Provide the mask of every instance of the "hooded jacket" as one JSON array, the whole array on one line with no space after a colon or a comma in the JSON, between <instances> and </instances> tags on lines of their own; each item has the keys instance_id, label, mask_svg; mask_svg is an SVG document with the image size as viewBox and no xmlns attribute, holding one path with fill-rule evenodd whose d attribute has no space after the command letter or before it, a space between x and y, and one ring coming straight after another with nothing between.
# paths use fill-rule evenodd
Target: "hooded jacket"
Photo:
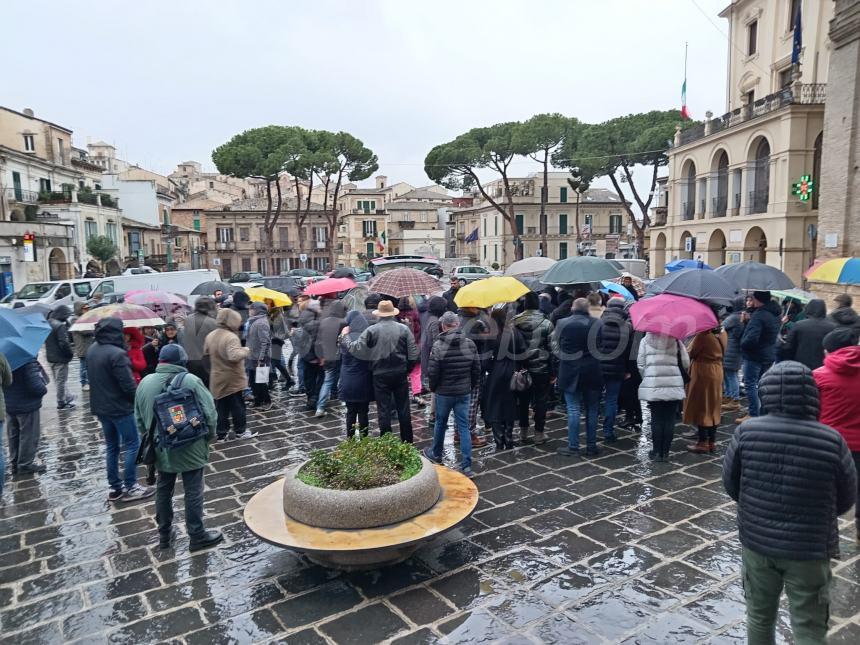
<instances>
[{"instance_id":1,"label":"hooded jacket","mask_svg":"<svg viewBox=\"0 0 860 645\"><path fill-rule=\"evenodd\" d=\"M843 306L837 308L832 311L828 318L838 326L851 328L860 331L860 316L856 313L852 307Z\"/></svg>"},{"instance_id":2,"label":"hooded jacket","mask_svg":"<svg viewBox=\"0 0 860 645\"><path fill-rule=\"evenodd\" d=\"M232 301L230 308L237 312L241 316L240 335L241 338L244 342L246 331L245 324L248 320L250 314L249 310L250 296L243 291L238 291L233 294Z\"/></svg>"},{"instance_id":3,"label":"hooded jacket","mask_svg":"<svg viewBox=\"0 0 860 645\"><path fill-rule=\"evenodd\" d=\"M215 319L217 310L213 299L206 296L200 296L195 303L193 312L186 320L184 326L178 333L178 342L186 352L189 361L201 361L203 357L203 349L205 340L209 333L216 329Z\"/></svg>"},{"instance_id":4,"label":"hooded jacket","mask_svg":"<svg viewBox=\"0 0 860 645\"><path fill-rule=\"evenodd\" d=\"M136 387L130 359L125 348L122 321L116 318L109 317L98 321L94 334L95 341L88 351L86 356L90 385L90 411L97 416L120 417L132 414Z\"/></svg>"},{"instance_id":5,"label":"hooded jacket","mask_svg":"<svg viewBox=\"0 0 860 645\"><path fill-rule=\"evenodd\" d=\"M776 361L776 343L779 335L781 310L777 302L771 299L764 305L755 309L747 324L741 339L741 352L743 359L766 365Z\"/></svg>"},{"instance_id":6,"label":"hooded jacket","mask_svg":"<svg viewBox=\"0 0 860 645\"><path fill-rule=\"evenodd\" d=\"M84 358L87 351L94 341L94 335L92 331L77 331L75 332L70 332L75 356L80 359ZM76 301L74 304L74 317L77 318L83 314L83 306L86 304L82 301Z\"/></svg>"},{"instance_id":7,"label":"hooded jacket","mask_svg":"<svg viewBox=\"0 0 860 645\"><path fill-rule=\"evenodd\" d=\"M553 326L538 309L527 309L514 318L513 324L521 333L526 346L526 352L520 365L532 374L549 374L551 361L551 339L553 332Z\"/></svg>"},{"instance_id":8,"label":"hooded jacket","mask_svg":"<svg viewBox=\"0 0 860 645\"><path fill-rule=\"evenodd\" d=\"M147 361L143 353L142 349L145 342L145 339L140 330L136 328L124 329L124 335L128 337L127 351L131 364L132 370L136 383L139 383L145 374L147 367Z\"/></svg>"},{"instance_id":9,"label":"hooded jacket","mask_svg":"<svg viewBox=\"0 0 860 645\"><path fill-rule=\"evenodd\" d=\"M319 322L319 328L316 339L315 354L327 363L336 363L340 358L339 336L342 330L346 325L346 309L342 302L334 301L329 306Z\"/></svg>"},{"instance_id":10,"label":"hooded jacket","mask_svg":"<svg viewBox=\"0 0 860 645\"><path fill-rule=\"evenodd\" d=\"M8 381L3 376L3 382L6 404L4 416L0 418L5 419L5 413L12 416L30 413L40 409L42 404L42 399L47 393L48 376L38 361L34 358L10 373Z\"/></svg>"},{"instance_id":11,"label":"hooded jacket","mask_svg":"<svg viewBox=\"0 0 860 645\"><path fill-rule=\"evenodd\" d=\"M208 334L204 342L204 356L209 358L211 366L209 389L215 399L220 399L234 393L244 391L247 386L247 377L245 367L245 360L250 352L249 348L242 347L239 335L239 330L242 324L241 314L232 309L221 309L218 313L216 319L216 329Z\"/></svg>"},{"instance_id":12,"label":"hooded jacket","mask_svg":"<svg viewBox=\"0 0 860 645\"><path fill-rule=\"evenodd\" d=\"M269 322L268 315L263 312L256 312L248 320L247 328L246 345L250 352L246 363L248 368L251 369L262 362L267 364L271 357L271 329Z\"/></svg>"},{"instance_id":13,"label":"hooded jacket","mask_svg":"<svg viewBox=\"0 0 860 645\"><path fill-rule=\"evenodd\" d=\"M558 378L558 386L561 391L574 392L595 389L599 390L602 386L600 362L592 350L597 350L601 343L602 323L585 311L573 311L570 316L561 320L552 337L552 351L559 361Z\"/></svg>"},{"instance_id":14,"label":"hooded jacket","mask_svg":"<svg viewBox=\"0 0 860 645\"><path fill-rule=\"evenodd\" d=\"M736 429L724 458L722 478L725 490L738 504L739 537L743 546L767 557L797 560L823 560L838 556L837 517L853 506L857 492L857 476L852 456L844 440L837 431L818 422L819 404L818 390L811 371L799 362L785 361L773 366L760 380L759 392L766 415L749 419Z\"/></svg>"},{"instance_id":15,"label":"hooded jacket","mask_svg":"<svg viewBox=\"0 0 860 645\"><path fill-rule=\"evenodd\" d=\"M70 340L68 320L71 315L71 308L66 305L59 305L49 314L48 321L51 327L51 331L45 342L46 356L49 363L69 363L74 356L74 352Z\"/></svg>"},{"instance_id":16,"label":"hooded jacket","mask_svg":"<svg viewBox=\"0 0 860 645\"><path fill-rule=\"evenodd\" d=\"M346 337L342 337L339 341L341 354L340 377L338 391L340 399L347 403L360 403L372 401L374 396L371 368L369 363L354 356L349 352ZM361 311L352 311L347 316L346 321L350 329L349 337L356 341L368 326L366 319Z\"/></svg>"},{"instance_id":17,"label":"hooded jacket","mask_svg":"<svg viewBox=\"0 0 860 645\"><path fill-rule=\"evenodd\" d=\"M820 395L820 422L837 430L844 438L852 452L860 452L860 389L860 345L842 348L825 356L823 366L817 369L813 373Z\"/></svg>"},{"instance_id":18,"label":"hooded jacket","mask_svg":"<svg viewBox=\"0 0 860 645\"><path fill-rule=\"evenodd\" d=\"M297 326L292 337L293 346L303 360L310 363L315 363L319 360L315 352L316 341L319 329L319 322L320 306L318 301L308 301L306 305L300 311L297 322Z\"/></svg>"},{"instance_id":19,"label":"hooded jacket","mask_svg":"<svg viewBox=\"0 0 860 645\"><path fill-rule=\"evenodd\" d=\"M600 368L604 379L622 381L626 374L632 373L636 368L635 358L632 354L633 330L628 314L625 308L625 301L621 298L611 298L601 318L602 328L598 347L599 351Z\"/></svg>"},{"instance_id":20,"label":"hooded jacket","mask_svg":"<svg viewBox=\"0 0 860 645\"><path fill-rule=\"evenodd\" d=\"M647 401L677 401L685 399L685 388L679 365L679 359L685 370L689 370L690 358L684 345L674 338L666 335L651 333L647 333L640 343L637 359L637 367L643 379L639 387L639 399Z\"/></svg>"},{"instance_id":21,"label":"hooded jacket","mask_svg":"<svg viewBox=\"0 0 860 645\"><path fill-rule=\"evenodd\" d=\"M427 377L430 391L438 395L458 397L468 395L474 387L478 384L480 376L480 362L476 345L459 328L441 332L433 346L429 360Z\"/></svg>"},{"instance_id":22,"label":"hooded jacket","mask_svg":"<svg viewBox=\"0 0 860 645\"><path fill-rule=\"evenodd\" d=\"M447 302L442 296L432 296L428 302L428 310L422 329L420 348L421 370L424 375L428 368L430 355L432 347L440 332L438 322L441 317L447 310Z\"/></svg>"},{"instance_id":23,"label":"hooded jacket","mask_svg":"<svg viewBox=\"0 0 860 645\"><path fill-rule=\"evenodd\" d=\"M744 298L737 298L733 304L733 312L723 321L723 328L727 336L727 342L723 360L723 366L725 371L737 371L741 369L741 348L740 344L744 331L744 324L741 318L741 312L744 307Z\"/></svg>"},{"instance_id":24,"label":"hooded jacket","mask_svg":"<svg viewBox=\"0 0 860 645\"><path fill-rule=\"evenodd\" d=\"M822 366L824 360L823 339L828 333L836 328L837 324L826 318L826 306L823 300L813 299L806 305L805 312L806 318L793 325L787 335L786 340L781 349L781 360L795 360L814 370Z\"/></svg>"}]
</instances>

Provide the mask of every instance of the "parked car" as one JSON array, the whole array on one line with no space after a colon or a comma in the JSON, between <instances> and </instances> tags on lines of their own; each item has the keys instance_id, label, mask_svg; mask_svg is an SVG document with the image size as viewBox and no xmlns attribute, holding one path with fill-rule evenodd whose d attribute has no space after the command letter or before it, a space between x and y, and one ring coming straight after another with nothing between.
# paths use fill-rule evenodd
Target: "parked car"
<instances>
[{"instance_id":1,"label":"parked car","mask_svg":"<svg viewBox=\"0 0 860 645\"><path fill-rule=\"evenodd\" d=\"M501 275L497 272L493 272L481 266L473 265L454 267L451 273L451 277L456 279L462 284L466 284L495 275Z\"/></svg>"},{"instance_id":2,"label":"parked car","mask_svg":"<svg viewBox=\"0 0 860 645\"><path fill-rule=\"evenodd\" d=\"M300 279L290 276L266 276L256 282L261 282L264 287L287 294L294 297L302 287Z\"/></svg>"},{"instance_id":3,"label":"parked car","mask_svg":"<svg viewBox=\"0 0 860 645\"><path fill-rule=\"evenodd\" d=\"M130 275L150 274L153 273L158 273L160 272L148 266L144 265L139 267L129 267L121 274L125 276Z\"/></svg>"},{"instance_id":4,"label":"parked car","mask_svg":"<svg viewBox=\"0 0 860 645\"><path fill-rule=\"evenodd\" d=\"M258 282L262 280L263 277L261 273L257 272L246 272L244 271L233 274L226 282L233 283Z\"/></svg>"},{"instance_id":5,"label":"parked car","mask_svg":"<svg viewBox=\"0 0 860 645\"><path fill-rule=\"evenodd\" d=\"M296 278L302 288L316 279L320 279L326 276L322 273L313 269L305 268L295 268L281 274L283 276L287 276Z\"/></svg>"},{"instance_id":6,"label":"parked car","mask_svg":"<svg viewBox=\"0 0 860 645\"><path fill-rule=\"evenodd\" d=\"M80 278L71 280L36 282L26 284L17 292L11 302L13 309L38 303L48 305L52 309L61 304L72 306L74 302L88 299L93 288L101 280L93 278Z\"/></svg>"}]
</instances>

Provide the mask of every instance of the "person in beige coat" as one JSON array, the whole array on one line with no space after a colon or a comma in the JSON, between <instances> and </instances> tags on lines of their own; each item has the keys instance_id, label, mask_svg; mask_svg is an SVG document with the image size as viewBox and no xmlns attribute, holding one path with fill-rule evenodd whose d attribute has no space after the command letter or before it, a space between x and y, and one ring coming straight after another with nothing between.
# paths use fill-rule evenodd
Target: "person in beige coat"
<instances>
[{"instance_id":1,"label":"person in beige coat","mask_svg":"<svg viewBox=\"0 0 860 645\"><path fill-rule=\"evenodd\" d=\"M243 439L250 438L257 435L246 429L246 414L243 394L247 386L245 363L250 351L247 347L242 347L239 332L242 322L241 314L232 309L221 309L216 316L216 329L209 333L205 339L203 354L209 359L211 367L209 388L215 401L218 417L216 439L225 441L230 429L230 417L232 416L234 432L237 438Z\"/></svg>"},{"instance_id":2,"label":"person in beige coat","mask_svg":"<svg viewBox=\"0 0 860 645\"><path fill-rule=\"evenodd\" d=\"M694 337L687 349L691 360L690 381L687 387L686 405L684 409L683 423L698 426L698 441L687 448L693 453L709 453L715 450L716 429L721 420L723 367L723 359L728 341L726 332L719 329L701 332Z\"/></svg>"}]
</instances>

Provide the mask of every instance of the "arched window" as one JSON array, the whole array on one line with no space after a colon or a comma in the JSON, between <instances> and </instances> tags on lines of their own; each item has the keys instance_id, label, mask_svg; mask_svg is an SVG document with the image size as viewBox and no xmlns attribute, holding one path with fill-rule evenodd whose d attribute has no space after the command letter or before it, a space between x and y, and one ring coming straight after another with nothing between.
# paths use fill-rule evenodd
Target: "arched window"
<instances>
[{"instance_id":1,"label":"arched window","mask_svg":"<svg viewBox=\"0 0 860 645\"><path fill-rule=\"evenodd\" d=\"M687 167L684 184L683 199L681 207L681 215L683 220L691 220L694 218L696 199L696 166L691 160L687 165Z\"/></svg>"},{"instance_id":2,"label":"arched window","mask_svg":"<svg viewBox=\"0 0 860 645\"><path fill-rule=\"evenodd\" d=\"M717 194L714 200L714 217L724 217L727 212L728 199L729 179L728 167L729 163L728 156L725 151L721 151L717 163Z\"/></svg>"},{"instance_id":3,"label":"arched window","mask_svg":"<svg viewBox=\"0 0 860 645\"><path fill-rule=\"evenodd\" d=\"M762 138L758 144L755 152L754 173L754 189L752 192L750 203L752 213L766 213L769 199L770 146L766 139Z\"/></svg>"},{"instance_id":4,"label":"arched window","mask_svg":"<svg viewBox=\"0 0 860 645\"><path fill-rule=\"evenodd\" d=\"M821 168L822 146L822 139L823 133L820 133L817 137L814 144L813 165L812 173L813 185L813 189L811 201L812 203L812 209L817 210L819 207L819 199L821 188Z\"/></svg>"}]
</instances>

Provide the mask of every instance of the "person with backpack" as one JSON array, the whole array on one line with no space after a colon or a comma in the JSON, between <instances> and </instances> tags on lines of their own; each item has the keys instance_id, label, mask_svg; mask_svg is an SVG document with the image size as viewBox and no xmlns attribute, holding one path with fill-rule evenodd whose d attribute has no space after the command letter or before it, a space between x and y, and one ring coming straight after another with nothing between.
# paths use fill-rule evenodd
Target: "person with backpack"
<instances>
[{"instance_id":1,"label":"person with backpack","mask_svg":"<svg viewBox=\"0 0 860 645\"><path fill-rule=\"evenodd\" d=\"M67 391L68 366L74 356L70 337L68 320L72 312L71 308L66 305L59 305L47 316L51 331L45 342L46 357L51 370L56 389L57 410L64 410L75 408L75 398Z\"/></svg>"},{"instance_id":2,"label":"person with backpack","mask_svg":"<svg viewBox=\"0 0 860 645\"><path fill-rule=\"evenodd\" d=\"M155 503L160 549L170 549L175 537L172 500L177 476L181 475L184 493L186 530L190 541L189 550L193 552L213 546L223 540L222 532L215 530L206 530L203 522L204 470L209 460L209 445L216 437L217 415L213 398L201 379L187 371L187 354L178 343L162 347L156 372L145 377L138 387L134 403L134 416L138 431L142 435L153 433L155 440L155 461L158 478ZM185 442L174 446L168 443L165 436L173 426L163 427L165 417L175 424L188 423L182 431L192 433Z\"/></svg>"}]
</instances>

